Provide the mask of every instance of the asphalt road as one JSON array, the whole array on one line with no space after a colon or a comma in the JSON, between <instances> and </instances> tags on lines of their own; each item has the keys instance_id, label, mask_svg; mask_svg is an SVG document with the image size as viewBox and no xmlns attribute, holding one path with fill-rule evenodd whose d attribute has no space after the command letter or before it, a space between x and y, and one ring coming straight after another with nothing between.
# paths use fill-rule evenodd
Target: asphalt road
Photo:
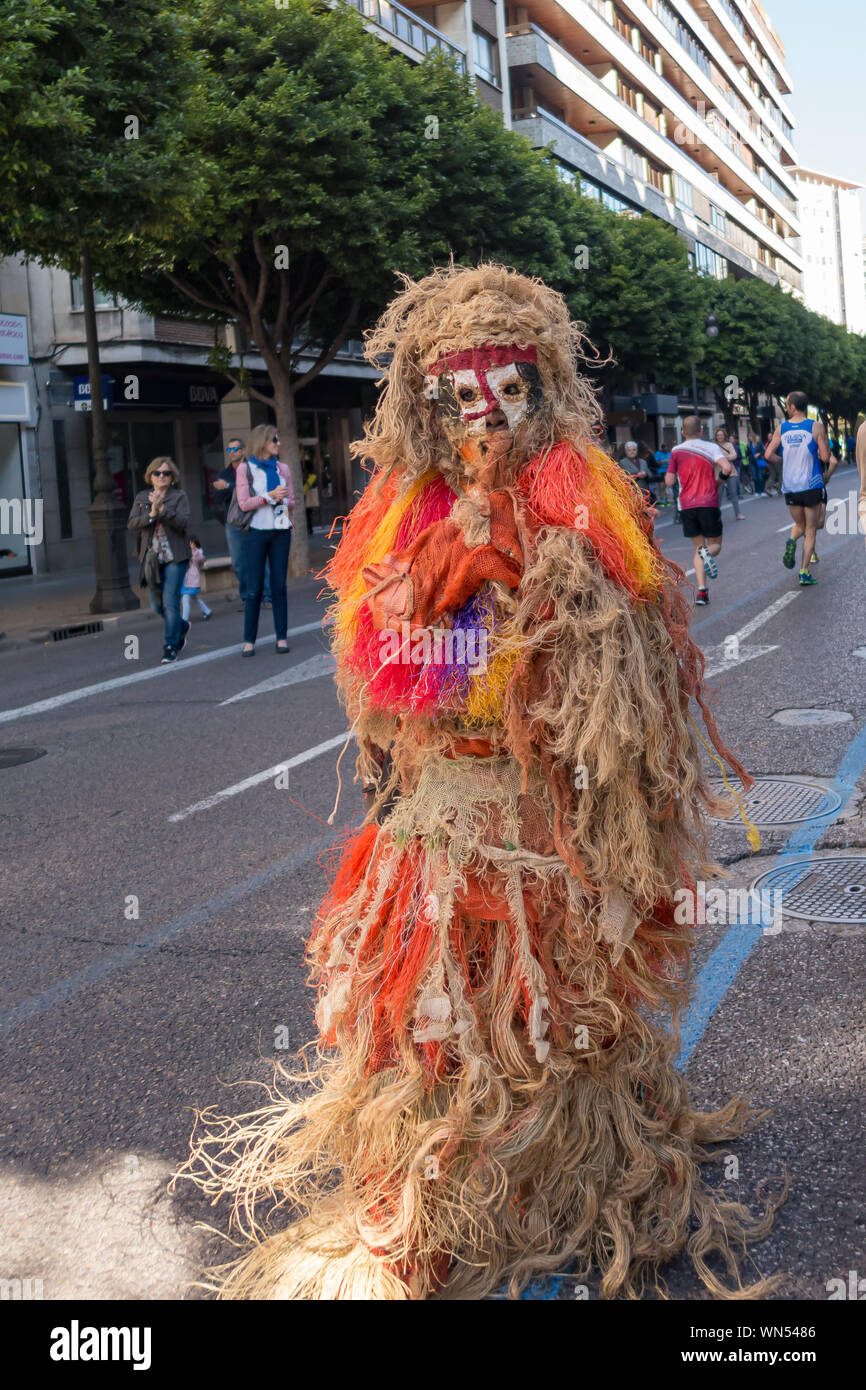
<instances>
[{"instance_id":1,"label":"asphalt road","mask_svg":"<svg viewBox=\"0 0 866 1390\"><path fill-rule=\"evenodd\" d=\"M289 597L292 656L279 659L265 643L252 661L240 661L238 605L219 600L208 625L194 619L187 650L174 668L158 668L162 629L153 616L120 617L100 635L0 652L0 748L37 747L46 755L0 772L4 853L2 944L5 964L0 1032L3 1124L0 1158L0 1278L41 1279L46 1299L197 1297L191 1284L215 1243L193 1223L208 1212L188 1190L167 1196L166 1180L184 1156L194 1109L216 1102L233 1113L258 1099L248 1080L266 1081L281 1041L295 1049L312 1036L312 1010L302 964L305 938L324 885L324 862L337 836L325 823L334 801L337 741L346 728L330 675L316 582L294 581ZM733 1148L739 1172L720 1162L711 1174L724 1191L750 1201L761 1181L788 1171L793 1186L771 1237L753 1252L754 1269L786 1276L781 1298L826 1299L828 1280L866 1273L864 1242L864 934L819 927L758 937L737 971L712 955L727 936L723 925L703 928L697 955L703 1001L692 1023L686 1074L694 1102L711 1107L737 1091L772 1114ZM866 550L857 534L821 535L817 587L802 592L781 562L787 511L780 500L746 500L742 523L725 506L725 541L709 608L697 611L694 632L722 672L711 679L721 729L754 774L834 777L842 764L864 768L857 739L866 726L863 658L852 653L866 642ZM756 860L739 827L719 826L713 841L736 886L775 862L789 835L770 832ZM821 847L866 846L858 796L818 840ZM771 716L789 706L843 710L851 719L820 727L784 727ZM689 568L691 546L664 510L657 518L664 551ZM688 1266L678 1262L667 1276L675 1299L705 1296ZM360 792L346 777L337 822L343 828L361 813ZM534 1289L534 1298L576 1296L567 1278ZM851 470L836 474L830 496L844 497L857 486Z\"/></svg>"}]
</instances>

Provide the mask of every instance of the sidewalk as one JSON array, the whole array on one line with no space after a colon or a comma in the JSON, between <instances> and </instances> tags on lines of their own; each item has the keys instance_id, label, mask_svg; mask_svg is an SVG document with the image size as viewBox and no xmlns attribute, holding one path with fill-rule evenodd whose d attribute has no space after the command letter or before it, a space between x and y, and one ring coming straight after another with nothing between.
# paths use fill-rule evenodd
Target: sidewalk
<instances>
[{"instance_id":1,"label":"sidewalk","mask_svg":"<svg viewBox=\"0 0 866 1390\"><path fill-rule=\"evenodd\" d=\"M93 569L89 567L49 574L0 579L0 653L35 642L50 640L53 630L94 622L115 623L122 618L126 628L134 628L141 622L157 620L150 607L146 589L139 590L134 582L138 572L130 574L132 590L141 600L141 608L113 614L92 614L89 607L95 588ZM320 571L332 553L333 546L324 534L314 534L310 543L310 563L315 572ZM208 594L208 602L217 608L225 602L238 603L237 585ZM308 576L288 577L289 589L308 580Z\"/></svg>"}]
</instances>

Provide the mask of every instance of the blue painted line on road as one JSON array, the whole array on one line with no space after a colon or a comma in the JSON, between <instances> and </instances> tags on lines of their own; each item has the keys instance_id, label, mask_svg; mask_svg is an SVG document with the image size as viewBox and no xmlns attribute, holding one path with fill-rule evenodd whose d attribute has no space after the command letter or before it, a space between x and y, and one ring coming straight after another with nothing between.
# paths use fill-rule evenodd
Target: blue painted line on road
<instances>
[{"instance_id":1,"label":"blue painted line on road","mask_svg":"<svg viewBox=\"0 0 866 1390\"><path fill-rule=\"evenodd\" d=\"M117 970L137 964L149 958L150 952L175 939L191 928L203 924L262 888L268 886L312 859L335 843L336 832L329 832L267 868L256 873L157 928L146 936L103 955L86 968L55 983L39 995L26 999L0 1017L0 1036L6 1036L21 1024L46 1013L58 1005L67 1002Z\"/></svg>"},{"instance_id":2,"label":"blue painted line on road","mask_svg":"<svg viewBox=\"0 0 866 1390\"><path fill-rule=\"evenodd\" d=\"M704 1033L713 1015L725 997L743 965L764 934L764 925L736 923L731 926L699 972L692 1001L683 1018L680 1050L675 1064L682 1070ZM866 766L866 725L847 746L832 786L842 799L836 814L805 823L793 832L778 855L778 863L812 853L824 832L841 814Z\"/></svg>"}]
</instances>

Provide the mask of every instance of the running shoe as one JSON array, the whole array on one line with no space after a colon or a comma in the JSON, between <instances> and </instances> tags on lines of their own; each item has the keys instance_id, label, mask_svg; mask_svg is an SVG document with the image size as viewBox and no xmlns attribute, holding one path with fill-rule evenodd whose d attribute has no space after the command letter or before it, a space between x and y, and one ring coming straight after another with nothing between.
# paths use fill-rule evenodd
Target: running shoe
<instances>
[{"instance_id":1,"label":"running shoe","mask_svg":"<svg viewBox=\"0 0 866 1390\"><path fill-rule=\"evenodd\" d=\"M789 539L786 543L785 549L782 560L783 565L789 569L793 569L795 564L796 556L796 543L793 539Z\"/></svg>"},{"instance_id":2,"label":"running shoe","mask_svg":"<svg viewBox=\"0 0 866 1390\"><path fill-rule=\"evenodd\" d=\"M715 560L705 545L698 548L698 554L702 559L707 577L714 580L718 574L718 568Z\"/></svg>"},{"instance_id":3,"label":"running shoe","mask_svg":"<svg viewBox=\"0 0 866 1390\"><path fill-rule=\"evenodd\" d=\"M164 646L164 653L160 664L171 664L177 659L177 650L168 646Z\"/></svg>"},{"instance_id":4,"label":"running shoe","mask_svg":"<svg viewBox=\"0 0 866 1390\"><path fill-rule=\"evenodd\" d=\"M799 582L801 586L806 586L815 585L817 582L816 578L809 572L801 570L799 574Z\"/></svg>"},{"instance_id":5,"label":"running shoe","mask_svg":"<svg viewBox=\"0 0 866 1390\"><path fill-rule=\"evenodd\" d=\"M699 589L697 592L695 601L697 606L705 606L709 604L709 597L707 589Z\"/></svg>"}]
</instances>

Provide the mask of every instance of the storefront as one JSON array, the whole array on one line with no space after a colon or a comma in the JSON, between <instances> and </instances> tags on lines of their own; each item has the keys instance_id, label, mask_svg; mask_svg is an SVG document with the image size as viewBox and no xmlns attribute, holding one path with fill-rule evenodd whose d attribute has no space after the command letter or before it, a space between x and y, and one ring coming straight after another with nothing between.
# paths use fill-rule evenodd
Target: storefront
<instances>
[{"instance_id":1,"label":"storefront","mask_svg":"<svg viewBox=\"0 0 866 1390\"><path fill-rule=\"evenodd\" d=\"M144 474L151 460L163 454L174 459L181 473L181 485L190 499L191 528L211 553L220 554L226 549L222 529L223 511L212 483L225 465L220 418L220 400L232 387L221 375L173 369L170 375L136 364L134 368L106 366L103 381L109 467L114 479L116 499L129 508L136 493L145 487ZM85 375L75 375L72 380L72 403L77 411L89 411L89 388ZM89 429L86 436L91 496L93 484L93 468ZM137 539L130 535L131 553Z\"/></svg>"}]
</instances>

